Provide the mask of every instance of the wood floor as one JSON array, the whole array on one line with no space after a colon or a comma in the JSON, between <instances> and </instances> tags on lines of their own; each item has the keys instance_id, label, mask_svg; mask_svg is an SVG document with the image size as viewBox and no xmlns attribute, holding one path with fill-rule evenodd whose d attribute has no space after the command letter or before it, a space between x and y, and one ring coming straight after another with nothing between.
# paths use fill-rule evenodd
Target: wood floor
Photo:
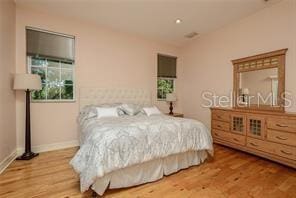
<instances>
[{"instance_id":1,"label":"wood floor","mask_svg":"<svg viewBox=\"0 0 296 198\"><path fill-rule=\"evenodd\" d=\"M224 147L215 145L215 155L214 159L199 166L195 166L164 178L156 182L125 189L113 190L109 190L105 193L105 197L183 197L238 197L240 198L249 197L267 198L276 197L282 198L287 197L296 197L296 170L241 152ZM79 193L79 179L68 163L78 148L72 148L51 152L41 153L40 156L30 161L14 161L4 173L0 175L0 197L10 198L49 197L59 198L60 197L91 197L91 190L83 194Z\"/></svg>"}]
</instances>

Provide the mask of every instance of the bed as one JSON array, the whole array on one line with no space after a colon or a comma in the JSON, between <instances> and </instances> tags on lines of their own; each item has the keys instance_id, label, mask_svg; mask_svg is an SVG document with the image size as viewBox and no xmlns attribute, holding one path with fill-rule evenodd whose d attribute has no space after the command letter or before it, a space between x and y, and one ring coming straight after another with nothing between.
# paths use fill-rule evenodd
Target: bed
<instances>
[{"instance_id":1,"label":"bed","mask_svg":"<svg viewBox=\"0 0 296 198\"><path fill-rule=\"evenodd\" d=\"M129 116L125 115L114 118L95 118L97 117L86 118L80 115L79 119L80 137L80 148L70 162L74 169L80 176L80 183L81 193L90 188L100 195L104 193L107 188L123 188L143 184L161 179L165 175L169 175L178 171L203 162L208 156L213 154L212 139L209 131L205 125L195 120L174 117L163 115L148 116L144 114ZM85 88L80 90L80 111L86 106L91 105L111 104L120 103L130 103L145 106L151 106L151 97L149 91L138 89L113 89Z\"/></svg>"}]
</instances>

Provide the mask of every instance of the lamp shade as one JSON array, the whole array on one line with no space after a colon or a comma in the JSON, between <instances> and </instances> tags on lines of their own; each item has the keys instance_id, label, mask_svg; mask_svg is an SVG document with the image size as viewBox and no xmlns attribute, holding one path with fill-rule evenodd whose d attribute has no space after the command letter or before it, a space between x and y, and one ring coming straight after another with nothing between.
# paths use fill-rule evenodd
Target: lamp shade
<instances>
[{"instance_id":1,"label":"lamp shade","mask_svg":"<svg viewBox=\"0 0 296 198\"><path fill-rule=\"evenodd\" d=\"M242 90L242 94L248 95L249 93L249 89L247 88L245 88Z\"/></svg>"},{"instance_id":2,"label":"lamp shade","mask_svg":"<svg viewBox=\"0 0 296 198\"><path fill-rule=\"evenodd\" d=\"M13 89L16 90L41 90L41 79L39 75L35 74L15 74L14 83L14 85Z\"/></svg>"},{"instance_id":3,"label":"lamp shade","mask_svg":"<svg viewBox=\"0 0 296 198\"><path fill-rule=\"evenodd\" d=\"M175 94L174 93L170 93L166 95L166 101L171 102L173 102L177 100L177 98Z\"/></svg>"}]
</instances>

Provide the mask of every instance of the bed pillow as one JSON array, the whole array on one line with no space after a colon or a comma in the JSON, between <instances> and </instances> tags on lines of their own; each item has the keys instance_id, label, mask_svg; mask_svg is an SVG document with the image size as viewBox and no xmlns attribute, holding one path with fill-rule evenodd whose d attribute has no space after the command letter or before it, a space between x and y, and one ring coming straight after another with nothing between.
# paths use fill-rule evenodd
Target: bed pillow
<instances>
[{"instance_id":1,"label":"bed pillow","mask_svg":"<svg viewBox=\"0 0 296 198\"><path fill-rule=\"evenodd\" d=\"M125 114L120 108L121 103L116 103L112 104L108 104L94 105L88 105L84 107L83 108L80 112L80 116L79 114L80 120L83 118L84 119L88 119L92 118L97 117L97 112L96 108L99 107L103 107L107 108L108 106L108 108L113 107L117 107L118 115L121 116Z\"/></svg>"},{"instance_id":2,"label":"bed pillow","mask_svg":"<svg viewBox=\"0 0 296 198\"><path fill-rule=\"evenodd\" d=\"M155 115L159 115L162 114L160 110L155 106L151 107L144 107L143 109L147 116Z\"/></svg>"},{"instance_id":3,"label":"bed pillow","mask_svg":"<svg viewBox=\"0 0 296 198\"><path fill-rule=\"evenodd\" d=\"M97 118L110 117L116 117L120 116L118 114L118 108L116 107L96 107L97 113Z\"/></svg>"},{"instance_id":4,"label":"bed pillow","mask_svg":"<svg viewBox=\"0 0 296 198\"><path fill-rule=\"evenodd\" d=\"M122 104L120 107L120 109L126 113L126 114L131 116L136 115L142 110L142 107L140 105L134 104Z\"/></svg>"},{"instance_id":5,"label":"bed pillow","mask_svg":"<svg viewBox=\"0 0 296 198\"><path fill-rule=\"evenodd\" d=\"M93 105L88 105L84 107L83 108L80 112L79 116L79 120L85 119L89 119L97 116L97 112L95 106Z\"/></svg>"}]
</instances>

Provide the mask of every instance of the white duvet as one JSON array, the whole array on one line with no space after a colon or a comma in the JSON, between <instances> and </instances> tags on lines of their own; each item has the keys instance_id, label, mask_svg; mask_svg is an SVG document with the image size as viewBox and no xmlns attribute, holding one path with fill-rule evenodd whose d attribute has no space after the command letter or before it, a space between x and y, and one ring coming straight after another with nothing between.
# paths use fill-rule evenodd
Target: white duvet
<instances>
[{"instance_id":1,"label":"white duvet","mask_svg":"<svg viewBox=\"0 0 296 198\"><path fill-rule=\"evenodd\" d=\"M80 120L81 132L81 145L79 150L70 163L74 168L76 172L80 174L81 191L84 192L95 182L96 178L102 177L109 172L158 158L168 157L167 156L192 150L207 150L212 154L212 138L209 131L204 124L195 120L178 118L162 115L149 116L140 115L138 116L124 116L113 118L95 118Z\"/></svg>"}]
</instances>

